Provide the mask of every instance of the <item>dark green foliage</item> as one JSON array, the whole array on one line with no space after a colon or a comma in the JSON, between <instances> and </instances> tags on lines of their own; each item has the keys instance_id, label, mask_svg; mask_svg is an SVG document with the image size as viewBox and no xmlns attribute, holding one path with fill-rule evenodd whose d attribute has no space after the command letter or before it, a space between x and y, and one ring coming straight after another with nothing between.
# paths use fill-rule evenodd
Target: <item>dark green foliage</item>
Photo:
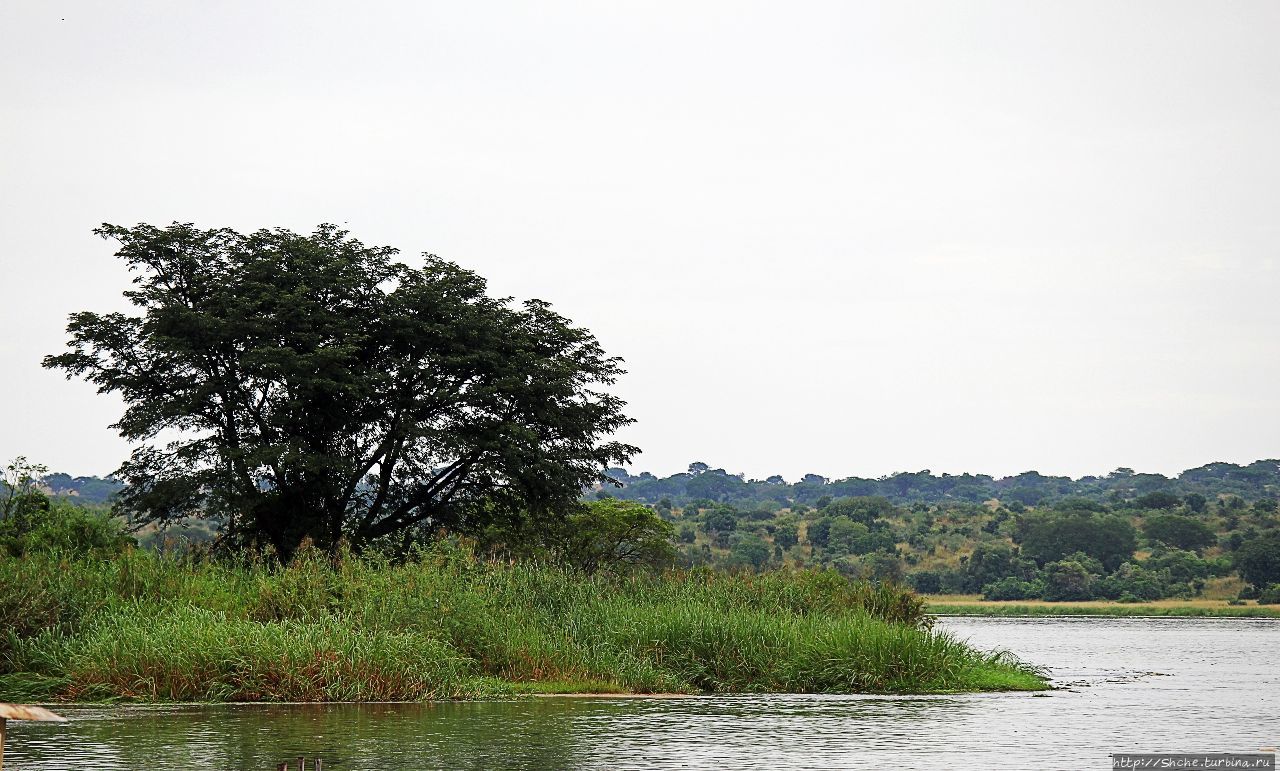
<instances>
[{"instance_id":1,"label":"dark green foliage","mask_svg":"<svg viewBox=\"0 0 1280 771\"><path fill-rule=\"evenodd\" d=\"M118 506L144 521L166 522L197 512L223 521L228 541L268 544L286 558L304 539L331 550L345 539L358 546L419 530L478 532L508 511L555 518L592 483L606 481L605 467L629 459L635 448L604 439L627 422L620 400L604 391L622 371L591 336L536 300L519 307L487 295L483 278L430 254L417 269L396 261L394 248L368 247L329 224L306 236L277 229L246 234L175 224L167 228L103 226L95 232L120 243L118 254L136 277L127 297L139 314L78 312L71 317L69 351L44 362L123 397L127 407L116 428L139 447L117 473L127 484ZM153 441L160 431L181 437L161 446Z\"/></svg>"},{"instance_id":2,"label":"dark green foliage","mask_svg":"<svg viewBox=\"0 0 1280 771\"><path fill-rule=\"evenodd\" d=\"M602 571L617 574L638 568L659 569L674 566L675 550L671 543L674 528L650 509L634 502L605 499L581 506L569 514L562 523L556 523L537 536L549 545L558 562L589 575Z\"/></svg>"},{"instance_id":3,"label":"dark green foliage","mask_svg":"<svg viewBox=\"0 0 1280 771\"><path fill-rule=\"evenodd\" d=\"M923 594L934 594L941 593L944 587L942 577L937 571L925 570L914 572L907 576L907 580L909 584L914 590Z\"/></svg>"},{"instance_id":4,"label":"dark green foliage","mask_svg":"<svg viewBox=\"0 0 1280 771\"><path fill-rule=\"evenodd\" d=\"M1159 474L1139 474L1125 468L1104 476L1073 478L1042 475L1033 471L999 479L983 474L935 475L928 471L899 473L876 479L853 477L831 480L810 473L790 486L775 475L763 480L749 480L700 463L691 465L691 470L660 479L646 472L637 476L613 475L626 486L619 495L652 503L665 496L678 503L700 496L745 505L750 502L767 500L784 501L822 508L842 497L883 497L896 504L1000 501L1017 514L1015 507L1038 506L1070 498L1121 505L1153 494L1148 500L1160 504L1149 508L1174 507L1184 500L1190 510L1198 512L1203 500L1229 494L1252 500L1263 498L1275 499L1280 492L1280 459L1259 460L1246 466L1226 463L1209 464L1169 478ZM1173 502L1168 496L1181 498Z\"/></svg>"},{"instance_id":5,"label":"dark green foliage","mask_svg":"<svg viewBox=\"0 0 1280 771\"><path fill-rule=\"evenodd\" d=\"M977 546L972 554L965 560L962 572L965 581L961 589L965 592L985 591L985 586L1005 578L1027 580L1035 576L1035 566L1033 562L1022 557L1017 548L1001 543L982 543Z\"/></svg>"},{"instance_id":6,"label":"dark green foliage","mask_svg":"<svg viewBox=\"0 0 1280 771\"><path fill-rule=\"evenodd\" d=\"M703 515L703 522L707 532L731 532L737 528L737 513L731 508L723 506L716 506L707 510Z\"/></svg>"},{"instance_id":7,"label":"dark green foliage","mask_svg":"<svg viewBox=\"0 0 1280 771\"><path fill-rule=\"evenodd\" d=\"M1142 564L1146 569L1164 572L1173 582L1189 583L1217 576L1225 576L1233 570L1229 559L1222 557L1206 559L1193 552L1179 549L1156 549Z\"/></svg>"},{"instance_id":8,"label":"dark green foliage","mask_svg":"<svg viewBox=\"0 0 1280 771\"><path fill-rule=\"evenodd\" d=\"M1149 569L1126 562L1113 574L1094 581L1093 590L1095 598L1118 600L1125 598L1133 598L1129 601L1154 601L1178 594L1189 592L1189 584L1172 584L1167 572Z\"/></svg>"},{"instance_id":9,"label":"dark green foliage","mask_svg":"<svg viewBox=\"0 0 1280 771\"><path fill-rule=\"evenodd\" d=\"M830 517L845 517L852 521L869 526L878 519L886 517L895 513L895 508L889 500L883 497L874 497L861 496L837 498L822 508L824 514Z\"/></svg>"},{"instance_id":10,"label":"dark green foliage","mask_svg":"<svg viewBox=\"0 0 1280 771\"><path fill-rule=\"evenodd\" d=\"M748 487L741 475L731 475L722 469L701 470L687 479L685 487L688 496L716 501L723 501L733 498L743 497Z\"/></svg>"},{"instance_id":11,"label":"dark green foliage","mask_svg":"<svg viewBox=\"0 0 1280 771\"><path fill-rule=\"evenodd\" d=\"M1075 552L1082 552L1098 559L1107 570L1113 570L1133 555L1137 545L1134 527L1126 517L1076 509L1068 511L1037 512L1021 515L1018 521L1017 539L1024 555L1043 565Z\"/></svg>"},{"instance_id":12,"label":"dark green foliage","mask_svg":"<svg viewBox=\"0 0 1280 771\"><path fill-rule=\"evenodd\" d=\"M134 539L126 534L118 521L104 512L92 512L59 499L45 500L43 505L25 507L0 521L0 550L16 557L37 553L49 553L69 555L82 555L91 553L114 554L134 544Z\"/></svg>"},{"instance_id":13,"label":"dark green foliage","mask_svg":"<svg viewBox=\"0 0 1280 771\"><path fill-rule=\"evenodd\" d=\"M118 521L111 518L103 511L88 511L63 498L50 498L41 487L41 479L47 469L20 456L7 466L0 481L0 551L15 557L37 553L54 553L68 555L82 555L92 553L116 554L134 541L124 533Z\"/></svg>"},{"instance_id":14,"label":"dark green foliage","mask_svg":"<svg viewBox=\"0 0 1280 771\"><path fill-rule=\"evenodd\" d=\"M1013 576L1007 576L984 586L982 590L983 599L990 600L1023 600L1039 598L1043 596L1045 589L1043 583L1036 581L1026 581Z\"/></svg>"},{"instance_id":15,"label":"dark green foliage","mask_svg":"<svg viewBox=\"0 0 1280 771\"><path fill-rule=\"evenodd\" d=\"M1244 580L1258 587L1262 587L1275 583L1280 583L1280 532L1274 532L1267 535L1250 539L1244 542L1233 554L1234 565Z\"/></svg>"},{"instance_id":16,"label":"dark green foliage","mask_svg":"<svg viewBox=\"0 0 1280 771\"><path fill-rule=\"evenodd\" d=\"M731 567L747 567L757 570L764 568L770 561L771 551L767 543L758 536L753 534L741 534L736 537L731 545L727 564Z\"/></svg>"},{"instance_id":17,"label":"dark green foliage","mask_svg":"<svg viewBox=\"0 0 1280 771\"><path fill-rule=\"evenodd\" d=\"M41 487L43 477L47 471L46 467L30 462L22 455L7 464L0 476L0 521L21 518L35 511L49 508L49 499Z\"/></svg>"},{"instance_id":18,"label":"dark green foliage","mask_svg":"<svg viewBox=\"0 0 1280 771\"><path fill-rule=\"evenodd\" d=\"M1178 495L1161 491L1157 491L1148 493L1138 497L1134 502L1137 507L1145 509L1172 509L1177 507L1182 503L1182 499Z\"/></svg>"},{"instance_id":19,"label":"dark green foliage","mask_svg":"<svg viewBox=\"0 0 1280 771\"><path fill-rule=\"evenodd\" d=\"M1200 551L1215 544L1217 540L1213 531L1199 519L1174 514L1161 514L1145 518L1142 530L1149 540L1185 550Z\"/></svg>"},{"instance_id":20,"label":"dark green foliage","mask_svg":"<svg viewBox=\"0 0 1280 771\"><path fill-rule=\"evenodd\" d=\"M855 522L845 516L837 516L830 519L826 548L833 556L854 555L864 554L874 550L874 546L870 543L870 529L861 522Z\"/></svg>"},{"instance_id":21,"label":"dark green foliage","mask_svg":"<svg viewBox=\"0 0 1280 771\"><path fill-rule=\"evenodd\" d=\"M828 541L832 524L831 518L824 517L809 524L806 530L806 539L809 544L817 548L824 548L828 545Z\"/></svg>"},{"instance_id":22,"label":"dark green foliage","mask_svg":"<svg viewBox=\"0 0 1280 771\"><path fill-rule=\"evenodd\" d=\"M1077 561L1069 560L1048 563L1044 569L1044 590L1043 599L1051 601L1087 600L1093 598L1093 576L1086 567Z\"/></svg>"},{"instance_id":23,"label":"dark green foliage","mask_svg":"<svg viewBox=\"0 0 1280 771\"><path fill-rule=\"evenodd\" d=\"M1280 583L1276 583L1268 586L1260 592L1257 598L1258 605L1280 605Z\"/></svg>"},{"instance_id":24,"label":"dark green foliage","mask_svg":"<svg viewBox=\"0 0 1280 771\"><path fill-rule=\"evenodd\" d=\"M902 582L904 577L904 567L902 561L897 554L884 551L879 551L868 554L862 558L863 568L863 577L873 581L897 584Z\"/></svg>"},{"instance_id":25,"label":"dark green foliage","mask_svg":"<svg viewBox=\"0 0 1280 771\"><path fill-rule=\"evenodd\" d=\"M774 542L785 549L795 546L798 542L798 527L793 523L787 522L778 525L775 529L774 536Z\"/></svg>"}]
</instances>

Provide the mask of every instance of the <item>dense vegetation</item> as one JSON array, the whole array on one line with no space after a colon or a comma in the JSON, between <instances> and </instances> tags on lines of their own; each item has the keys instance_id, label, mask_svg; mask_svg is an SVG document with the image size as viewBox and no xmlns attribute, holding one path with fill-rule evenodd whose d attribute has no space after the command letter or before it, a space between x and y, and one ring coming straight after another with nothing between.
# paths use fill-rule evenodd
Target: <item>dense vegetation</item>
<instances>
[{"instance_id":1,"label":"dense vegetation","mask_svg":"<svg viewBox=\"0 0 1280 771\"><path fill-rule=\"evenodd\" d=\"M834 480L810 473L790 484L778 474L758 481L698 462L689 465L688 471L661 478L645 471L635 476L620 468L609 468L609 476L623 486L614 496L655 504L664 499L676 506L703 500L730 504L745 510L798 503L814 507L823 498L878 496L900 505L923 503L981 503L996 499L1010 505L1034 506L1067 498L1083 498L1099 503L1116 504L1150 496L1143 504L1150 508L1168 508L1190 495L1212 500L1236 495L1246 501L1280 497L1280 460L1272 459L1241 465L1219 462L1189 469L1172 478L1156 473L1139 473L1123 467L1103 476L1068 477L1043 475L1035 471L997 479L985 474L935 475L928 471L898 473L879 478L848 477Z\"/></svg>"},{"instance_id":2,"label":"dense vegetation","mask_svg":"<svg viewBox=\"0 0 1280 771\"><path fill-rule=\"evenodd\" d=\"M694 463L688 472L663 479L611 472L624 486L594 493L645 503L670 523L677 534L680 564L761 570L783 565L829 567L854 577L906 582L925 593L976 594L999 600L1150 600L1201 595L1207 586L1246 599L1275 602L1280 593L1280 524L1275 497L1280 493L1276 461L1260 461L1249 465L1213 464L1183 473L1177 480L1119 470L1105 478L1060 481L1032 496L1027 476L985 482L980 503L952 497L958 490L977 489L957 482L964 478L909 474L874 480L751 481Z\"/></svg>"},{"instance_id":3,"label":"dense vegetation","mask_svg":"<svg viewBox=\"0 0 1280 771\"><path fill-rule=\"evenodd\" d=\"M456 542L442 541L398 561L302 548L287 565L273 559L170 555L131 547L108 518L54 501L0 560L0 700L123 699L196 701L397 700L470 697L517 692L597 691L678 692L926 692L1042 688L1038 675L1004 655L978 653L944 634L931 631L920 598L898 587L852 581L831 570L730 574L708 570L610 573L526 560L513 563L482 559Z\"/></svg>"},{"instance_id":4,"label":"dense vegetation","mask_svg":"<svg viewBox=\"0 0 1280 771\"><path fill-rule=\"evenodd\" d=\"M785 567L829 567L852 577L905 582L924 593L979 594L994 600L1123 600L1128 602L1203 596L1207 587L1215 597L1275 603L1280 599L1280 526L1275 497L1280 486L1249 473L1258 485L1248 497L1236 493L1245 486L1219 463L1221 486L1215 487L1196 471L1183 473L1209 494L1121 488L1123 474L1112 475L1108 493L1040 498L1036 506L995 498L979 503L951 500L905 502L884 496L813 496L808 483L747 482L695 463L689 473L661 480L662 488L684 490L673 497L649 498L654 487L648 477L610 473L625 480L622 488L602 487L590 496L594 501L560 525L532 530L492 527L477 536L486 549L507 555L545 559L600 560L601 549L626 552L634 561L652 565L757 570ZM206 522L194 520L175 526L168 535L195 541L210 540L214 534ZM774 497L730 498L732 490L770 490ZM145 543L156 544L165 536L151 528L139 534ZM689 499L688 491L720 491L717 498ZM822 483L816 490L841 490L841 483ZM1262 461L1235 470L1263 468ZM798 489L809 503L792 497Z\"/></svg>"}]
</instances>

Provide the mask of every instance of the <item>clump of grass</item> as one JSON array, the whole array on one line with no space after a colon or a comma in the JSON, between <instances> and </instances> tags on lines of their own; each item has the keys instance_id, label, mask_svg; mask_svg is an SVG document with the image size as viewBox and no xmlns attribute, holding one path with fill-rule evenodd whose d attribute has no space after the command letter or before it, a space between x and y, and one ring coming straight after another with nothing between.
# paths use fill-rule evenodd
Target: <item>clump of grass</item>
<instances>
[{"instance_id":1,"label":"clump of grass","mask_svg":"<svg viewBox=\"0 0 1280 771\"><path fill-rule=\"evenodd\" d=\"M1044 678L1015 662L977 652L930 627L921 599L901 588L850 581L834 573L803 571L741 576L700 570L623 578L584 577L549 565L486 563L455 547L440 546L402 564L306 552L286 566L187 560L134 551L115 558L32 555L0 564L0 698L216 701L365 701L458 698L579 688L593 692L863 692L904 693L1043 688Z\"/></svg>"}]
</instances>

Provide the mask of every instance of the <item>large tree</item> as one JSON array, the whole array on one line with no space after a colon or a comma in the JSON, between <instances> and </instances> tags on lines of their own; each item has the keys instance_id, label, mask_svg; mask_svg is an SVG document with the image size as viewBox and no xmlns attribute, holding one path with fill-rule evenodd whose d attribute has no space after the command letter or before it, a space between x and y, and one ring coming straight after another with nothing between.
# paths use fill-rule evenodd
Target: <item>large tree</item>
<instances>
[{"instance_id":1,"label":"large tree","mask_svg":"<svg viewBox=\"0 0 1280 771\"><path fill-rule=\"evenodd\" d=\"M345 539L357 546L427 530L474 531L506 516L555 517L568 511L586 485L606 480L605 467L628 460L637 449L608 438L628 422L619 399L603 391L623 371L591 335L535 299L519 305L487 295L483 278L435 255L425 255L420 268L400 263L393 248L366 246L335 226L323 225L307 236L277 228L244 235L228 229L206 230L176 223L168 227L104 225L94 232L119 243L118 253L135 277L127 296L137 314L79 312L70 318L68 351L43 363L96 383L100 392L122 395L127 408L115 428L138 447L117 473L127 484L118 505L144 521L165 521L187 516L216 517L228 542L270 544L285 558L306 538L327 549Z\"/></svg>"},{"instance_id":2,"label":"large tree","mask_svg":"<svg viewBox=\"0 0 1280 771\"><path fill-rule=\"evenodd\" d=\"M1136 532L1128 519L1117 515L1094 512L1079 507L1065 510L1033 513L1018 517L1015 541L1020 543L1022 554L1033 559L1040 565L1063 559L1076 552L1081 552L1100 561L1107 570L1114 570L1131 557L1137 547Z\"/></svg>"}]
</instances>

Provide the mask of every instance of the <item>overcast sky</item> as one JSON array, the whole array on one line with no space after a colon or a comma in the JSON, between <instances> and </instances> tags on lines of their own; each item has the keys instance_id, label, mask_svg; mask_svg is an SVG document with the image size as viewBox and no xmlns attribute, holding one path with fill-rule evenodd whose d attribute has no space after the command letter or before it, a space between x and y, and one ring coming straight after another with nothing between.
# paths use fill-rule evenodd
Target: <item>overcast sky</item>
<instances>
[{"instance_id":1,"label":"overcast sky","mask_svg":"<svg viewBox=\"0 0 1280 771\"><path fill-rule=\"evenodd\" d=\"M6 0L0 6L0 405L0 461L21 454L74 474L108 473L128 452L110 428L121 404L38 366L41 356L61 350L67 313L118 308L127 278L94 225L184 222L241 229L340 222L366 242L443 255L487 277L495 294L546 299L628 362L619 390L637 423L622 436L645 450L633 467L667 475L698 459L749 476L875 476L896 471L1099 474L1120 466L1169 473L1215 460L1243 462L1280 455L1280 3L1272 2L676 2L70 2Z\"/></svg>"}]
</instances>

